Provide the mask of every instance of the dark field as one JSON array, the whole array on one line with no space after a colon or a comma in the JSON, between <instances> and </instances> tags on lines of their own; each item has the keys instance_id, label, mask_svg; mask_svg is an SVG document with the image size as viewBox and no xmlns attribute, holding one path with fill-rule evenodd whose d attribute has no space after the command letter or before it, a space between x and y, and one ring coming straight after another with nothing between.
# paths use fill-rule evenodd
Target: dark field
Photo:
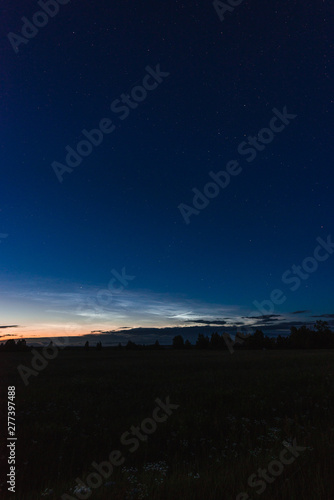
<instances>
[{"instance_id":1,"label":"dark field","mask_svg":"<svg viewBox=\"0 0 334 500\"><path fill-rule=\"evenodd\" d=\"M27 388L23 383L16 368L19 363L30 366L32 353L1 353L1 486L0 497L24 500L72 498L111 499L202 499L267 500L334 499L334 412L334 351L239 351L232 355L228 352L178 351L118 351L105 349L101 351L61 351L37 377L31 376ZM7 385L16 386L17 463L16 494L8 494L5 476L8 471L6 445ZM86 484L86 477L97 470L91 465L107 461L112 450L119 450L125 460L121 465L114 465L111 475L104 478L101 487L80 491L75 478L79 478ZM148 421L157 405L156 398L165 403L167 398L176 406L164 422L158 422L153 430ZM120 442L121 436L133 426L142 425L149 433L140 431L143 439L127 437L128 444ZM268 481L258 478L258 469L267 469L272 460L279 460L283 449L288 463L269 466ZM249 487L247 480L253 474L254 485ZM159 418L166 414L160 409Z\"/></svg>"}]
</instances>

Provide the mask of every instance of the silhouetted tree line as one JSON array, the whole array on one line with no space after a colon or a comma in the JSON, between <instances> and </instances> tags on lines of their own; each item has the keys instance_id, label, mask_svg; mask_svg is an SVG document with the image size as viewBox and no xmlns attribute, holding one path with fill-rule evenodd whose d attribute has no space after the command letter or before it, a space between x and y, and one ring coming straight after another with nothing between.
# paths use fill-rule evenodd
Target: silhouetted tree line
<instances>
[{"instance_id":1,"label":"silhouetted tree line","mask_svg":"<svg viewBox=\"0 0 334 500\"><path fill-rule=\"evenodd\" d=\"M0 344L0 350L3 351L26 351L31 349L26 345L26 343L25 339L19 339L16 343L14 339L9 339L4 343Z\"/></svg>"},{"instance_id":2,"label":"silhouetted tree line","mask_svg":"<svg viewBox=\"0 0 334 500\"><path fill-rule=\"evenodd\" d=\"M151 350L151 349L155 350L159 350L164 349L164 347L160 345L159 341L157 339L154 344L150 345L145 345L137 344L134 342L129 340L125 346L124 347L120 344L118 345L118 349L135 350Z\"/></svg>"},{"instance_id":3,"label":"silhouetted tree line","mask_svg":"<svg viewBox=\"0 0 334 500\"><path fill-rule=\"evenodd\" d=\"M98 350L102 350L102 345L101 341L98 341L96 344L96 349ZM89 340L88 342L87 340L84 346L84 349L88 351L89 350L90 350Z\"/></svg>"},{"instance_id":4,"label":"silhouetted tree line","mask_svg":"<svg viewBox=\"0 0 334 500\"><path fill-rule=\"evenodd\" d=\"M252 334L247 337L245 334L237 333L237 337L234 341L227 332L220 334L216 332L210 336L199 334L194 347L189 340L184 340L182 335L178 335L173 338L172 345L173 349L190 349L194 348L198 349L227 350L233 343L233 349L238 350L267 349L321 349L334 348L334 333L330 328L327 321L317 321L312 329L304 325L298 328L292 325L289 336L267 337L262 331L258 329ZM120 343L115 347L108 347L112 349L141 350L156 350L165 349L160 344L158 340L152 345L141 345L129 340L124 347ZM32 348L27 346L25 339L19 339L16 343L14 339L10 339L0 345L0 351L27 351ZM96 349L101 351L102 347L102 342L97 342ZM87 341L84 346L85 351L90 349L89 342ZM66 349L75 349L75 347L66 346Z\"/></svg>"},{"instance_id":5,"label":"silhouetted tree line","mask_svg":"<svg viewBox=\"0 0 334 500\"><path fill-rule=\"evenodd\" d=\"M304 325L299 328L291 327L290 335L286 336L271 337L265 336L263 332L258 329L246 338L245 334L237 333L238 340L233 344L233 348L237 350L268 349L315 349L334 348L334 333L330 328L326 321L316 321L314 328L310 328ZM198 349L227 350L229 345L233 342L228 333L224 333L220 334L216 332L211 334L211 337L199 333L195 346L192 346L189 341L185 341L180 334L173 338L173 349L184 349L194 347Z\"/></svg>"}]
</instances>

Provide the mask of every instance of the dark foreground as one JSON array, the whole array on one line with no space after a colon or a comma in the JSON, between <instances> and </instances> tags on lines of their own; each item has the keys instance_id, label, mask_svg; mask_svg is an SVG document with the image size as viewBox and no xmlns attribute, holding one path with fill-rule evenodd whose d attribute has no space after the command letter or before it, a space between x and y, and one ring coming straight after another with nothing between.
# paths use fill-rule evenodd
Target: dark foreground
<instances>
[{"instance_id":1,"label":"dark foreground","mask_svg":"<svg viewBox=\"0 0 334 500\"><path fill-rule=\"evenodd\" d=\"M242 500L298 500L302 499L329 500L334 498L334 351L248 351L244 352L162 351L63 351L25 386L17 371L18 364L31 365L32 353L2 353L0 357L1 392L0 497L22 500L53 499L95 499ZM7 434L7 386L16 386L16 493L7 492L6 477L8 471L6 442Z\"/></svg>"}]
</instances>

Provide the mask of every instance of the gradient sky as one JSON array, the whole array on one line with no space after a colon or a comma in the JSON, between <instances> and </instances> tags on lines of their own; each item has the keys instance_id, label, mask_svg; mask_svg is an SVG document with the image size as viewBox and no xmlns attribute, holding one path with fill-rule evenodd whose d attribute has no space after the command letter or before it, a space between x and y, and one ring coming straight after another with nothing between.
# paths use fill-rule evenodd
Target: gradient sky
<instances>
[{"instance_id":1,"label":"gradient sky","mask_svg":"<svg viewBox=\"0 0 334 500\"><path fill-rule=\"evenodd\" d=\"M30 20L40 8L36 1L18 0L4 6L1 27L1 104L0 305L1 317L0 340L19 337L71 336L133 328L204 326L236 329L242 325L265 326L267 332L288 332L290 322L311 323L320 318L334 322L333 286L334 257L331 253L295 288L281 280L283 274L313 255L320 237L325 242L333 232L333 25L334 9L330 2L245 0L221 21L211 1L171 1L165 4L149 1L69 1L35 36L14 50L7 34L21 34L24 16ZM65 164L66 146L74 148L84 138L81 131L96 128L104 117L112 120L115 130L59 182L52 166L54 161ZM237 160L242 171L186 225L179 208L181 203L191 206L195 188L202 192L211 179L208 173L223 171L230 160ZM282 112L284 107L296 117L250 162L238 150L239 144L269 125L275 109ZM159 66L167 75L123 121L110 107L113 102L142 83L148 68ZM274 289L280 289L286 298L267 313L254 306L254 301L268 300ZM122 270L134 279L110 282ZM123 333L107 337L118 340ZM137 342L141 331L134 330Z\"/></svg>"}]
</instances>

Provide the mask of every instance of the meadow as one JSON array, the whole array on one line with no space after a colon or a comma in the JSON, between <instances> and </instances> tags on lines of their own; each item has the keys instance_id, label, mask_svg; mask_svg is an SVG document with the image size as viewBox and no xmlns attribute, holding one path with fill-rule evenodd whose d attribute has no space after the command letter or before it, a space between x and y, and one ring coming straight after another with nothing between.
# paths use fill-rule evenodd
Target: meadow
<instances>
[{"instance_id":1,"label":"meadow","mask_svg":"<svg viewBox=\"0 0 334 500\"><path fill-rule=\"evenodd\" d=\"M302 499L329 500L334 499L334 354L334 350L264 351L236 351L233 355L226 351L175 350L171 349L139 351L104 349L64 350L25 387L17 371L18 364L30 365L31 352L16 352L0 353L1 390L0 497L22 500L81 498L127 500L147 499L152 500L226 500L298 500ZM17 467L16 494L8 493L5 476L8 467L6 445L7 386L16 386ZM110 476L104 478L100 487L87 489L78 485L77 477L86 484L86 477L96 470L91 464L108 461L112 450L120 450L124 461L114 467ZM151 427L147 419L151 419L158 400L165 402L167 397L176 406L164 420L161 409L155 429L128 445L123 435L134 426ZM291 461L277 466L283 452ZM265 479L259 480L258 469L265 469ZM292 453L297 444L301 451Z\"/></svg>"}]
</instances>

